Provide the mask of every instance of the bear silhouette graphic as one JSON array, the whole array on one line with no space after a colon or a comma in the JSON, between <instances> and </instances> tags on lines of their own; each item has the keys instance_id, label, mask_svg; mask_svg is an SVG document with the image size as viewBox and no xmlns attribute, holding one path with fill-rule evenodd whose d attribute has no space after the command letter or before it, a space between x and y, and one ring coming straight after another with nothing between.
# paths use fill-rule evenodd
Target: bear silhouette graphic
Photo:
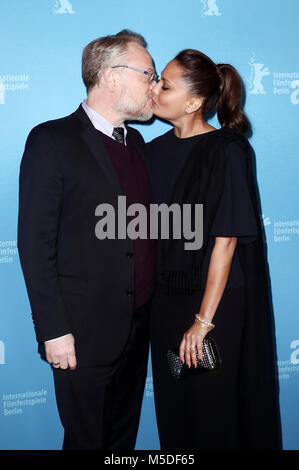
<instances>
[{"instance_id":1,"label":"bear silhouette graphic","mask_svg":"<svg viewBox=\"0 0 299 470\"><path fill-rule=\"evenodd\" d=\"M73 14L75 13L69 0L56 0L55 6L53 10L54 14L67 14L65 13Z\"/></svg>"},{"instance_id":2,"label":"bear silhouette graphic","mask_svg":"<svg viewBox=\"0 0 299 470\"><path fill-rule=\"evenodd\" d=\"M250 86L250 94L266 94L266 92L264 88L262 82L263 77L271 74L267 66L265 68L263 63L255 62L255 58L251 57L249 64L252 70L251 71L251 75L249 81L248 79Z\"/></svg>"},{"instance_id":3,"label":"bear silhouette graphic","mask_svg":"<svg viewBox=\"0 0 299 470\"><path fill-rule=\"evenodd\" d=\"M202 14L206 16L220 16L221 14L219 11L219 9L216 3L216 0L202 0L202 2L204 6L204 10Z\"/></svg>"}]
</instances>

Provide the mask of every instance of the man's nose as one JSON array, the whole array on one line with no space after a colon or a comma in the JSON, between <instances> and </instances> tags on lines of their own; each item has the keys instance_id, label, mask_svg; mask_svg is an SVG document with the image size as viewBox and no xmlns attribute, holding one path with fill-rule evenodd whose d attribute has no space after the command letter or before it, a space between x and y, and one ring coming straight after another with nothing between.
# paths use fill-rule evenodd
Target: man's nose
<instances>
[{"instance_id":1,"label":"man's nose","mask_svg":"<svg viewBox=\"0 0 299 470\"><path fill-rule=\"evenodd\" d=\"M150 89L153 94L158 94L159 84L159 82L153 81L150 86Z\"/></svg>"}]
</instances>

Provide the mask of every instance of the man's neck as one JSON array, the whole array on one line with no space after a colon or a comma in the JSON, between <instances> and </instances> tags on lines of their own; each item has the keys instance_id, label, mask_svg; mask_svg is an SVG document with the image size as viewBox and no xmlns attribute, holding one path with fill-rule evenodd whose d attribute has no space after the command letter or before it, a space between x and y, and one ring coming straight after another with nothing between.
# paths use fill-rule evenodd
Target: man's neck
<instances>
[{"instance_id":1,"label":"man's neck","mask_svg":"<svg viewBox=\"0 0 299 470\"><path fill-rule=\"evenodd\" d=\"M99 114L112 124L114 127L118 127L122 125L124 121L123 117L119 115L120 114L113 109L112 108L110 103L108 104L104 99L102 100L96 99L91 96L88 96L86 102L87 106Z\"/></svg>"}]
</instances>

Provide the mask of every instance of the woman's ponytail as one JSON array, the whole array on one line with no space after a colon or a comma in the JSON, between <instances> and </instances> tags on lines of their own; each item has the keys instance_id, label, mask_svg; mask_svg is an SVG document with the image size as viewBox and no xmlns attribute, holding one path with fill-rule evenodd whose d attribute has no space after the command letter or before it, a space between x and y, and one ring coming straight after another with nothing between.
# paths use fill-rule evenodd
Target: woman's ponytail
<instances>
[{"instance_id":1,"label":"woman's ponytail","mask_svg":"<svg viewBox=\"0 0 299 470\"><path fill-rule=\"evenodd\" d=\"M220 91L218 100L216 106L218 119L221 126L225 126L233 128L242 134L246 133L249 129L249 122L241 107L241 103L243 92L243 88L242 81L236 69L232 66L228 64L218 64L217 68L220 78Z\"/></svg>"}]
</instances>

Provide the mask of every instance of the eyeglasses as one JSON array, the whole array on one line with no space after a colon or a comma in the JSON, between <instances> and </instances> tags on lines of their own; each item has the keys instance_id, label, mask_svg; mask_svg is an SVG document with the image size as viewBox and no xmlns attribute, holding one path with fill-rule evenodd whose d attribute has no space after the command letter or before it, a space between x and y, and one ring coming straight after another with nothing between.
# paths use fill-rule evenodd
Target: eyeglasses
<instances>
[{"instance_id":1,"label":"eyeglasses","mask_svg":"<svg viewBox=\"0 0 299 470\"><path fill-rule=\"evenodd\" d=\"M154 81L158 82L159 80L159 76L156 72L152 72L141 70L141 69L125 65L115 65L117 66L112 66L112 68L125 68L133 70L143 74L147 75L148 82Z\"/></svg>"}]
</instances>

